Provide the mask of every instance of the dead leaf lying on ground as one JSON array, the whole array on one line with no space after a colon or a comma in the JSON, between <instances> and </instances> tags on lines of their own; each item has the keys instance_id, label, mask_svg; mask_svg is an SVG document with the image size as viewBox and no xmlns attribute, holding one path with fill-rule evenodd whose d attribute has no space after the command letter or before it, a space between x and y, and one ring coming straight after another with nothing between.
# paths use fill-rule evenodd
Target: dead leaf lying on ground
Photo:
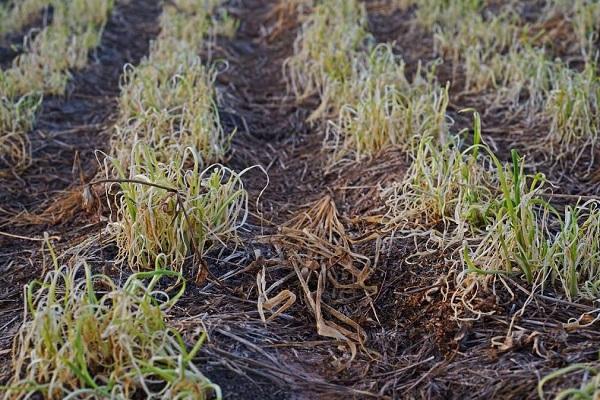
<instances>
[{"instance_id":1,"label":"dead leaf lying on ground","mask_svg":"<svg viewBox=\"0 0 600 400\"><path fill-rule=\"evenodd\" d=\"M259 312L263 321L267 322L289 309L296 301L296 296L291 290L291 286L299 286L305 302L315 319L318 335L344 341L348 344L354 357L356 353L356 345L364 343L366 336L364 330L351 318L336 308L335 304L340 304L345 296L355 296L361 291L368 298L377 292L377 287L368 285L367 281L373 269L369 258L352 250L352 241L340 219L335 203L330 196L325 196L305 211L299 214L282 227L279 233L265 238L275 246L282 255L282 261L275 266L265 267L258 273L257 280L259 296ZM281 269L291 271L267 287L267 275ZM271 310L278 307L267 320L263 310ZM271 299L267 296L277 289L281 291Z\"/></svg>"}]
</instances>

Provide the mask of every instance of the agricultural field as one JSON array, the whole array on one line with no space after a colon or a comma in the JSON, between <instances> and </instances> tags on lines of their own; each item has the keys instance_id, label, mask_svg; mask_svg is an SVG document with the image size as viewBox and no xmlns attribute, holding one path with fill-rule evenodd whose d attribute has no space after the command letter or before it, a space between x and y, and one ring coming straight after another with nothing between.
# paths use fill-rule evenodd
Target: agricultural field
<instances>
[{"instance_id":1,"label":"agricultural field","mask_svg":"<svg viewBox=\"0 0 600 400\"><path fill-rule=\"evenodd\" d=\"M16 399L600 399L600 0L0 0L0 399Z\"/></svg>"}]
</instances>

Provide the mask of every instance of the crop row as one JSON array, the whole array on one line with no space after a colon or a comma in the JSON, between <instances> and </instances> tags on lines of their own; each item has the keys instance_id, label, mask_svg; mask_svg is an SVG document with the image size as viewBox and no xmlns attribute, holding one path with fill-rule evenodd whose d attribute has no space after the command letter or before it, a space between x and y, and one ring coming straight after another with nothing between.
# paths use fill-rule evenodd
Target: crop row
<instances>
[{"instance_id":1,"label":"crop row","mask_svg":"<svg viewBox=\"0 0 600 400\"><path fill-rule=\"evenodd\" d=\"M481 287L510 278L520 277L539 291L549 290L570 300L594 300L600 296L599 242L600 214L598 201L576 202L560 212L552 205L553 189L543 174L529 171L523 158L513 149L510 164L503 163L482 138L480 116L475 112L472 144L466 145L467 131L453 132L451 119L447 116L448 87L436 80L435 68L441 61L418 69L412 80L407 79L403 61L388 44L377 45L368 33L364 5L356 1L329 0L317 2L300 31L293 56L286 63L289 88L300 100L316 94L322 103L310 120L322 119L327 130L324 146L329 152L333 164L376 156L383 149L399 145L407 151L413 163L403 180L382 189L388 211L381 223L396 236L430 236L429 245L450 254L447 261L457 266L456 291L451 300L456 309L465 308L480 317L482 313L470 304ZM589 154L592 163L600 126L600 82L592 46L598 33L597 17L600 7L597 2L550 2L542 18L561 13L572 18L584 66L579 69L570 68L565 62L550 59L544 46L536 47L537 38L509 7L497 15L483 17L484 2L466 0L453 2L426 1L400 2L403 7L416 6L416 22L434 31L436 50L442 57L449 57L464 70L467 91L495 96L490 107L506 104L514 111L533 117L540 113L550 121L547 139L557 159L573 155L576 161L584 154ZM581 391L593 397L596 376Z\"/></svg>"},{"instance_id":2,"label":"crop row","mask_svg":"<svg viewBox=\"0 0 600 400\"><path fill-rule=\"evenodd\" d=\"M152 44L149 55L137 66L127 66L123 76L119 116L109 154L99 156L106 167L105 182L116 192L111 194L118 206L109 229L115 238L123 260L136 270L150 270L132 274L123 285L116 285L109 276L93 274L91 267L80 259L62 262L49 245L53 268L41 281L34 281L25 287L25 309L24 322L14 343L13 377L6 388L5 399L23 398L40 392L46 398L130 398L141 395L150 398L221 398L220 389L206 378L192 361L202 345L206 334L201 334L190 351L181 335L167 324L168 313L185 291L184 263L191 256L198 256L235 233L238 223L243 223L247 198L239 174L221 165L205 166L224 159L230 138L220 125L215 103L214 68L202 63L198 55L211 47L215 35L231 32L235 22L222 14L215 20L217 0L208 5L202 0L177 0L165 5L160 19L161 33ZM171 289L160 289L166 280L171 282Z\"/></svg>"},{"instance_id":3,"label":"crop row","mask_svg":"<svg viewBox=\"0 0 600 400\"><path fill-rule=\"evenodd\" d=\"M38 108L44 95L63 95L72 71L83 68L87 64L89 51L99 44L102 32L113 7L113 0L55 0L42 3L35 3L35 7L51 4L53 11L52 22L32 39L28 35L24 40L24 52L16 57L11 67L0 72L0 169L21 169L30 162L30 148L27 135L34 125ZM15 13L29 13L21 10L28 2L10 9Z\"/></svg>"}]
</instances>

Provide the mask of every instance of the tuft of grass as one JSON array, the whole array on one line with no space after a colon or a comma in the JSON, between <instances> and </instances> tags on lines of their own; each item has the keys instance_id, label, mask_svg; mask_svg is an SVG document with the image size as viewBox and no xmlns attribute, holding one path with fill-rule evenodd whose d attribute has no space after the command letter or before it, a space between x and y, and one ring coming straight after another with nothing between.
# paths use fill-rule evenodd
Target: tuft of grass
<instances>
[{"instance_id":1,"label":"tuft of grass","mask_svg":"<svg viewBox=\"0 0 600 400\"><path fill-rule=\"evenodd\" d=\"M52 4L54 11L52 24L44 28L32 41L29 37L25 39L25 52L14 60L12 67L0 72L0 158L3 167L19 169L28 164L30 156L27 133L32 127L43 95L63 95L72 69L80 69L87 63L89 51L99 44L102 31L112 8L114 0L53 0Z\"/></svg>"},{"instance_id":2,"label":"tuft of grass","mask_svg":"<svg viewBox=\"0 0 600 400\"><path fill-rule=\"evenodd\" d=\"M53 5L56 0L12 0L5 3L0 4L0 16L2 23L0 26L0 35L4 35L10 32L15 32L20 30L27 26L35 17L35 15L41 13L44 9Z\"/></svg>"},{"instance_id":3,"label":"tuft of grass","mask_svg":"<svg viewBox=\"0 0 600 400\"><path fill-rule=\"evenodd\" d=\"M196 53L209 52L216 34L229 34L235 25L226 14L211 15L221 1L177 0L165 6L161 19L161 33L151 47L150 54L136 67L129 67L125 70L120 103L120 115L112 145L112 156L105 161L108 181L119 182L118 207L115 222L111 225L120 251L120 258L136 270L148 268L162 258L171 269L182 271L186 260L191 259L201 263L206 252L237 238L236 233L246 219L248 197L241 179L245 171L237 173L219 164L215 164L205 169L206 165L222 161L228 151L231 135L226 135L219 121L214 84L217 69L203 65Z\"/></svg>"},{"instance_id":4,"label":"tuft of grass","mask_svg":"<svg viewBox=\"0 0 600 400\"><path fill-rule=\"evenodd\" d=\"M459 24L463 21L472 17L477 13L481 12L484 5L484 0L445 0L441 1L437 0L420 0L414 2L418 7L415 14L417 22L428 29L432 29L436 26L441 26L446 27Z\"/></svg>"},{"instance_id":5,"label":"tuft of grass","mask_svg":"<svg viewBox=\"0 0 600 400\"><path fill-rule=\"evenodd\" d=\"M523 160L513 149L512 156L512 164L505 166L492 154L500 193L497 198L493 217L485 228L485 233L482 237L480 243L472 249L464 248L463 255L466 266L472 271L481 273L500 272L512 273L516 270L522 273L527 283L532 283L537 273L546 267L545 261L550 254L549 226L551 214L553 210L549 204L541 195L545 188L545 177L539 173L531 175L525 173Z\"/></svg>"},{"instance_id":6,"label":"tuft of grass","mask_svg":"<svg viewBox=\"0 0 600 400\"><path fill-rule=\"evenodd\" d=\"M564 219L560 222L561 226L552 243L551 253L548 263L551 283L562 286L562 290L570 298L584 297L590 299L597 299L600 295L600 204L596 201L589 201L581 205L568 206L565 212Z\"/></svg>"},{"instance_id":7,"label":"tuft of grass","mask_svg":"<svg viewBox=\"0 0 600 400\"><path fill-rule=\"evenodd\" d=\"M72 0L53 2L54 12L52 24L45 28L32 40L27 39L25 43L25 52L15 59L12 67L2 73L0 81L3 92L8 98L15 98L31 93L41 93L53 95L63 95L70 76L69 70L82 68L87 62L89 51L98 46L103 29L114 4L114 0Z\"/></svg>"},{"instance_id":8,"label":"tuft of grass","mask_svg":"<svg viewBox=\"0 0 600 400\"><path fill-rule=\"evenodd\" d=\"M600 3L593 0L553 0L547 2L544 11L543 19L550 20L557 16L567 21L576 35L577 44L582 54L588 62L592 60L598 55L595 45L600 33Z\"/></svg>"},{"instance_id":9,"label":"tuft of grass","mask_svg":"<svg viewBox=\"0 0 600 400\"><path fill-rule=\"evenodd\" d=\"M311 120L334 114L349 100L346 91L347 80L352 74L355 57L361 50L369 48L372 38L367 32L367 17L364 5L355 0L329 0L318 3L304 22L294 44L294 55L285 60L283 68L288 84L288 89L300 100L315 94L319 95L321 104L310 117Z\"/></svg>"},{"instance_id":10,"label":"tuft of grass","mask_svg":"<svg viewBox=\"0 0 600 400\"><path fill-rule=\"evenodd\" d=\"M502 274L522 277L528 283L538 282L540 288L552 288L569 299L595 299L600 293L600 271L598 267L600 215L597 202L593 201L567 208L564 217L548 202L552 195L545 177L540 173L527 173L523 159L513 150L511 163L503 164L489 147L482 142L479 117L475 118L473 145L463 150L460 139L452 137L444 144L437 143L430 137L423 137L413 157L413 163L403 182L394 184L382 192L388 208L385 220L388 231L429 232L439 238L443 247L459 250L465 272L459 275L459 280Z\"/></svg>"},{"instance_id":11,"label":"tuft of grass","mask_svg":"<svg viewBox=\"0 0 600 400\"><path fill-rule=\"evenodd\" d=\"M28 164L29 161L30 147L26 132L32 130L36 112L41 103L41 96L36 95L22 96L18 101L12 101L4 96L0 97L0 169L9 168L20 169Z\"/></svg>"},{"instance_id":12,"label":"tuft of grass","mask_svg":"<svg viewBox=\"0 0 600 400\"><path fill-rule=\"evenodd\" d=\"M213 86L216 75L215 71L204 66L199 58L191 54L190 50L184 45L180 52L168 59L158 60L152 56L140 67L127 69L123 75L127 83L123 88L120 103L121 121L117 126L114 147L117 152L125 153L118 158L125 161L132 143L141 140L153 147L159 159L166 161L186 147L193 147L202 154L202 159L206 164L224 159L229 145L230 135L226 135L220 123L217 107L214 101L215 91Z\"/></svg>"},{"instance_id":13,"label":"tuft of grass","mask_svg":"<svg viewBox=\"0 0 600 400\"><path fill-rule=\"evenodd\" d=\"M244 223L248 214L248 196L241 179L244 172L237 173L221 165L213 165L203 170L202 158L198 151L188 147L180 157L169 162L161 162L152 148L140 143L133 147L128 170L123 167L117 159L112 160L113 166L118 172L117 176L121 179L117 215L117 221L110 226L115 233L122 260L126 259L133 269L148 269L160 258L172 269L181 270L187 258L193 257L200 262L207 251L237 238L236 232Z\"/></svg>"},{"instance_id":14,"label":"tuft of grass","mask_svg":"<svg viewBox=\"0 0 600 400\"><path fill-rule=\"evenodd\" d=\"M430 136L423 137L413 152L411 166L402 182L394 184L382 192L386 201L388 212L385 219L388 229L424 229L441 224L449 242L461 242L468 231L476 235L479 229L489 223L493 209L495 194L495 179L489 168L491 161L485 151L481 151L481 140L477 130L474 145L462 150L463 144L458 136L451 136L442 144Z\"/></svg>"},{"instance_id":15,"label":"tuft of grass","mask_svg":"<svg viewBox=\"0 0 600 400\"><path fill-rule=\"evenodd\" d=\"M547 101L545 111L550 121L550 130L547 138L552 146L552 150L556 158L560 159L566 156L574 156L575 165L583 155L588 155L590 159L588 163L590 168L594 161L594 155L597 147L600 134L600 77L598 76L596 64L587 64L584 71L578 72L563 67L554 80L554 88L551 92ZM573 162L573 157L569 157L569 162Z\"/></svg>"},{"instance_id":16,"label":"tuft of grass","mask_svg":"<svg viewBox=\"0 0 600 400\"><path fill-rule=\"evenodd\" d=\"M435 81L435 69L423 73L419 68L411 82L405 76L403 60L394 55L390 45L380 45L375 47L365 59L356 63L352 74L349 78L349 91L353 92L352 101L342 106L336 121L329 121L325 143L334 149L334 159L339 159L348 154L354 155L357 161L365 156L369 156L389 146L412 147L421 136L433 136L442 139L446 134L446 110L448 103L448 88L441 88Z\"/></svg>"},{"instance_id":17,"label":"tuft of grass","mask_svg":"<svg viewBox=\"0 0 600 400\"><path fill-rule=\"evenodd\" d=\"M13 376L5 390L3 399L21 399L39 395L49 399L78 398L156 398L203 399L221 396L220 389L206 378L192 361L205 339L204 334L189 351L179 333L166 325L167 312L184 293L184 283L172 297L158 287L159 280L171 277L180 278L177 273L160 269L153 271L131 275L121 288L106 276L93 274L87 264L79 263L73 267L57 267L48 273L43 281L34 281L24 288L25 306L24 322L15 339L14 345Z\"/></svg>"},{"instance_id":18,"label":"tuft of grass","mask_svg":"<svg viewBox=\"0 0 600 400\"><path fill-rule=\"evenodd\" d=\"M165 5L161 20L161 33L156 41L152 44L149 56L136 67L129 67L125 70L120 101L120 116L112 146L116 155L123 167L130 161L131 148L140 140L152 146L159 160L168 162L176 155L181 155L185 148L192 147L200 153L205 164L222 161L227 153L231 136L226 134L221 126L215 101L214 83L216 76L216 68L204 66L197 53L210 47L215 34L227 33L209 14L220 2L211 0L204 8L204 2L197 0L179 0L170 5ZM230 21L227 15L218 17ZM232 21L223 26L235 26Z\"/></svg>"},{"instance_id":19,"label":"tuft of grass","mask_svg":"<svg viewBox=\"0 0 600 400\"><path fill-rule=\"evenodd\" d=\"M317 4L305 21L295 43L294 54L284 62L284 73L288 80L288 88L300 100L315 94L319 94L320 104L308 118L309 123L322 118L327 122L325 148L332 150L332 160L334 164L349 156L357 160L372 155L389 146L411 147L423 134L445 137L446 117L445 113L448 102L447 88L440 87L435 80L435 65L427 71L419 68L411 82L406 76L404 62L394 54L390 44L374 46L372 37L366 33L366 18L364 6L354 1L348 2L329 0Z\"/></svg>"}]
</instances>

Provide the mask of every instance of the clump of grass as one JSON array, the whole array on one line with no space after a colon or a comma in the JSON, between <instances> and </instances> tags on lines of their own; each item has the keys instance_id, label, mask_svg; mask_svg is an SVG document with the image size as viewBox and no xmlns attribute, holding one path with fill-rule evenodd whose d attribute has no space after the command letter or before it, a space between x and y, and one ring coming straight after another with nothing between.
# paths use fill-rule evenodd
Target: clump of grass
<instances>
[{"instance_id":1,"label":"clump of grass","mask_svg":"<svg viewBox=\"0 0 600 400\"><path fill-rule=\"evenodd\" d=\"M220 2L211 0L206 8L200 6L204 2L196 0L180 0L171 5L166 5L161 18L161 34L151 47L150 55L137 67L130 67L125 70L120 103L120 117L112 147L123 167L130 160L129 154L134 143L141 140L152 146L160 161L170 161L174 155L181 154L186 147L194 147L201 155L205 164L223 160L229 147L230 135L226 135L220 123L215 99L214 81L216 77L216 69L204 66L196 54L210 45L211 37L221 32L209 13Z\"/></svg>"},{"instance_id":2,"label":"clump of grass","mask_svg":"<svg viewBox=\"0 0 600 400\"><path fill-rule=\"evenodd\" d=\"M543 109L547 101L548 93L551 89L560 64L549 60L545 50L529 46L521 48L513 48L505 55L500 55L491 60L492 69L496 78L494 82L499 92L496 98L497 103L508 103L512 110L524 109L531 115Z\"/></svg>"},{"instance_id":3,"label":"clump of grass","mask_svg":"<svg viewBox=\"0 0 600 400\"><path fill-rule=\"evenodd\" d=\"M168 38L171 40L179 41L187 43L192 49L204 49L211 46L216 36L220 35L227 36L233 36L237 28L238 24L236 20L227 14L225 10L217 8L224 1L220 0L175 0L170 4L166 4L160 20L161 30L159 41Z\"/></svg>"},{"instance_id":4,"label":"clump of grass","mask_svg":"<svg viewBox=\"0 0 600 400\"><path fill-rule=\"evenodd\" d=\"M452 137L443 145L427 137L423 138L414 156L412 165L404 181L384 190L383 195L387 200L388 211L386 221L387 229L436 233L444 248L458 248L466 273L459 274L459 284L473 276L504 275L521 276L528 283L538 282L540 288L551 287L569 299L598 298L600 285L600 271L598 267L600 214L596 202L568 207L564 217L553 208L548 199L552 195L543 173L526 173L524 160L513 150L511 164L503 164L490 148L481 142L480 122L476 115L474 131L474 144L461 151L461 141Z\"/></svg>"},{"instance_id":5,"label":"clump of grass","mask_svg":"<svg viewBox=\"0 0 600 400\"><path fill-rule=\"evenodd\" d=\"M600 210L598 201L589 201L581 205L568 206L559 231L553 240L549 262L550 276L551 282L560 285L569 298L583 297L590 299L597 299L600 295Z\"/></svg>"},{"instance_id":6,"label":"clump of grass","mask_svg":"<svg viewBox=\"0 0 600 400\"><path fill-rule=\"evenodd\" d=\"M600 134L600 78L595 64L587 64L584 71L578 72L563 67L554 81L554 88L550 94L546 106L546 113L551 121L548 137L557 158L562 158L566 156L574 156L576 162L585 154L590 156L589 166L593 164L595 151L597 146Z\"/></svg>"},{"instance_id":7,"label":"clump of grass","mask_svg":"<svg viewBox=\"0 0 600 400\"><path fill-rule=\"evenodd\" d=\"M31 23L36 14L40 13L46 8L52 5L56 0L13 0L2 4L0 4L0 16L2 23L0 26L0 35L21 30L30 23Z\"/></svg>"},{"instance_id":8,"label":"clump of grass","mask_svg":"<svg viewBox=\"0 0 600 400\"><path fill-rule=\"evenodd\" d=\"M385 218L388 229L425 229L442 224L450 242L462 241L466 232L476 230L488 223L491 216L495 195L495 179L489 168L491 161L485 151L481 151L479 131L476 132L474 145L463 150L462 142L458 136L450 136L443 144L431 136L423 137L413 153L411 166L404 180L385 189L383 193L389 211Z\"/></svg>"},{"instance_id":9,"label":"clump of grass","mask_svg":"<svg viewBox=\"0 0 600 400\"><path fill-rule=\"evenodd\" d=\"M342 106L336 121L330 121L325 142L333 148L337 159L349 154L354 155L356 159L371 155L389 146L411 147L422 136L446 137L446 109L448 102L447 88L440 88L435 81L435 69L424 73L419 68L411 83L405 76L403 60L394 55L390 45L381 45L374 48L363 61L356 62L353 68L349 86L354 100Z\"/></svg>"},{"instance_id":10,"label":"clump of grass","mask_svg":"<svg viewBox=\"0 0 600 400\"><path fill-rule=\"evenodd\" d=\"M288 82L288 88L297 98L301 100L315 94L319 95L321 104L310 117L310 121L336 113L342 105L349 102L346 87L349 78L352 74L354 60L361 50L368 49L371 38L366 29L367 21L364 5L355 0L348 1L342 0L327 0L316 5L302 26L299 34L294 44L294 55L288 58L284 63L284 73Z\"/></svg>"},{"instance_id":11,"label":"clump of grass","mask_svg":"<svg viewBox=\"0 0 600 400\"><path fill-rule=\"evenodd\" d=\"M366 33L366 18L364 6L354 1L348 2L329 0L316 5L302 27L295 44L294 55L284 62L284 72L288 79L288 87L299 100L314 94L319 94L320 104L308 118L309 122L321 118L327 122L325 147L332 150L332 163L336 164L349 156L357 160L370 156L389 146L409 147L415 144L421 136L434 135L441 138L445 137L446 109L448 102L447 88L440 87L435 79L435 65L427 70L420 68L411 80L406 78L404 62L393 53L392 46L388 44L374 46L371 36Z\"/></svg>"},{"instance_id":12,"label":"clump of grass","mask_svg":"<svg viewBox=\"0 0 600 400\"><path fill-rule=\"evenodd\" d=\"M70 76L70 70L82 68L87 62L89 51L98 45L102 31L113 5L113 0L80 0L62 1L54 0L52 4L54 11L53 22L39 33L33 40L26 38L25 45L25 52L15 59L11 68L0 72L0 158L7 167L17 169L27 165L30 156L27 138L27 133L34 124L36 114L42 95L63 95Z\"/></svg>"},{"instance_id":13,"label":"clump of grass","mask_svg":"<svg viewBox=\"0 0 600 400\"><path fill-rule=\"evenodd\" d=\"M438 24L432 27L434 40L434 51L446 58L450 58L455 65L459 64L464 53L468 51L473 54L477 54L477 58L484 64L495 54L503 52L510 48L519 40L519 32L518 17L512 12L508 11L486 18L479 13L477 6L464 15L453 23Z\"/></svg>"},{"instance_id":14,"label":"clump of grass","mask_svg":"<svg viewBox=\"0 0 600 400\"><path fill-rule=\"evenodd\" d=\"M446 27L459 24L463 21L472 17L481 11L484 4L484 0L458 0L450 1L428 0L413 1L418 5L415 16L418 23L429 29L433 29L435 25Z\"/></svg>"},{"instance_id":15,"label":"clump of grass","mask_svg":"<svg viewBox=\"0 0 600 400\"><path fill-rule=\"evenodd\" d=\"M213 86L216 75L215 71L204 66L199 58L190 54L189 50L184 47L181 52L168 59L157 61L152 55L147 63L137 68L132 68L125 71L124 78L127 82L120 97L121 123L117 125L116 137L114 145L116 150L126 154L120 160L125 161L132 143L141 140L153 147L159 159L166 161L174 154L180 153L185 147L191 146L201 153L205 163L215 162L223 159L228 149L230 136L226 135L220 123L216 105L214 101L215 91Z\"/></svg>"},{"instance_id":16,"label":"clump of grass","mask_svg":"<svg viewBox=\"0 0 600 400\"><path fill-rule=\"evenodd\" d=\"M152 148L139 143L132 149L129 169L125 169L118 160L112 160L117 176L121 179L117 220L112 226L116 236L122 259L126 259L133 269L147 269L160 259L173 270L181 270L186 259L193 257L200 262L208 250L236 239L236 232L245 222L248 212L248 196L241 179L244 172L237 173L221 165L216 165L203 169L201 156L195 149L187 148L179 158L166 162L161 162Z\"/></svg>"},{"instance_id":17,"label":"clump of grass","mask_svg":"<svg viewBox=\"0 0 600 400\"><path fill-rule=\"evenodd\" d=\"M58 1L54 3L54 14L52 24L45 28L32 40L26 42L26 51L15 59L12 67L2 73L0 81L4 93L10 98L15 98L32 92L56 95L63 94L70 76L69 69L81 69L87 62L89 51L99 44L103 28L112 9L114 0L73 0L68 2Z\"/></svg>"},{"instance_id":18,"label":"clump of grass","mask_svg":"<svg viewBox=\"0 0 600 400\"><path fill-rule=\"evenodd\" d=\"M201 337L192 349L188 350L179 333L166 325L166 313L178 300L185 288L184 283L173 297L158 288L159 280L170 277L181 277L177 273L160 269L130 276L122 287L117 286L108 276L92 274L88 264L58 267L48 273L43 281L34 281L25 287L25 307L24 322L15 339L13 364L14 374L4 392L4 399L21 399L39 395L49 399L78 398L158 398L205 399L213 395L220 399L220 389L205 378L192 361L203 343L205 336Z\"/></svg>"},{"instance_id":19,"label":"clump of grass","mask_svg":"<svg viewBox=\"0 0 600 400\"><path fill-rule=\"evenodd\" d=\"M496 201L496 208L480 244L470 251L465 248L463 253L467 267L475 272L486 273L491 271L511 273L516 269L523 274L528 283L533 283L536 274L546 267L545 261L550 254L549 226L552 209L547 201L543 199L541 195L545 188L545 177L541 174L529 175L525 173L523 161L514 150L512 154L513 161L512 165L504 166L493 155L496 173L500 191Z\"/></svg>"},{"instance_id":20,"label":"clump of grass","mask_svg":"<svg viewBox=\"0 0 600 400\"><path fill-rule=\"evenodd\" d=\"M600 3L593 0L553 0L546 3L543 19L550 20L555 17L559 16L568 21L577 38L577 44L582 54L589 61L593 60L598 52L594 50L597 39L600 32Z\"/></svg>"},{"instance_id":21,"label":"clump of grass","mask_svg":"<svg viewBox=\"0 0 600 400\"><path fill-rule=\"evenodd\" d=\"M564 217L556 211L547 199L549 194L544 176L540 173L529 175L525 173L523 160L513 151L513 159L512 168L502 166L495 160L497 174L501 192L496 202L497 206L493 217L485 227L485 233L475 247L463 247L464 262L470 272L488 274L513 274L515 270L523 276L528 283L539 282L541 288L550 287L564 294L570 300L583 298L596 299L600 293L600 268L598 268L598 255L600 251L600 243L597 239L600 226L600 215L596 201L567 207Z\"/></svg>"},{"instance_id":22,"label":"clump of grass","mask_svg":"<svg viewBox=\"0 0 600 400\"><path fill-rule=\"evenodd\" d=\"M552 80L558 68L557 64L551 61L545 49L535 46L538 39L520 20L518 15L511 9L502 10L496 15L484 16L476 6L454 23L450 21L433 25L434 39L434 51L446 59L451 59L455 71L462 65L465 81L465 92L484 92L492 89L490 95L496 105L508 105L514 110L524 109L532 113L543 109L548 92L552 86Z\"/></svg>"},{"instance_id":23,"label":"clump of grass","mask_svg":"<svg viewBox=\"0 0 600 400\"><path fill-rule=\"evenodd\" d=\"M214 97L215 68L203 65L196 53L208 50L215 35L226 33L234 24L225 24L230 27L223 31L214 18L227 19L226 15L210 16L220 1L178 0L165 6L161 19L161 33L151 47L150 55L138 66L126 68L120 101L120 116L113 143L113 156L109 159L108 176L119 180L119 203L115 222L112 226L122 258L135 270L148 268L158 259L164 259L171 269L182 270L186 260L191 258L201 263L207 251L236 239L236 231L246 220L248 199L241 180L244 170L239 174L221 165L203 166L223 160L229 147L230 135L226 135L220 123Z\"/></svg>"},{"instance_id":24,"label":"clump of grass","mask_svg":"<svg viewBox=\"0 0 600 400\"><path fill-rule=\"evenodd\" d=\"M12 101L5 97L0 97L0 169L9 168L20 169L28 164L30 151L27 134L32 128L35 115L41 101L41 97L36 95L22 96L18 101Z\"/></svg>"}]
</instances>

